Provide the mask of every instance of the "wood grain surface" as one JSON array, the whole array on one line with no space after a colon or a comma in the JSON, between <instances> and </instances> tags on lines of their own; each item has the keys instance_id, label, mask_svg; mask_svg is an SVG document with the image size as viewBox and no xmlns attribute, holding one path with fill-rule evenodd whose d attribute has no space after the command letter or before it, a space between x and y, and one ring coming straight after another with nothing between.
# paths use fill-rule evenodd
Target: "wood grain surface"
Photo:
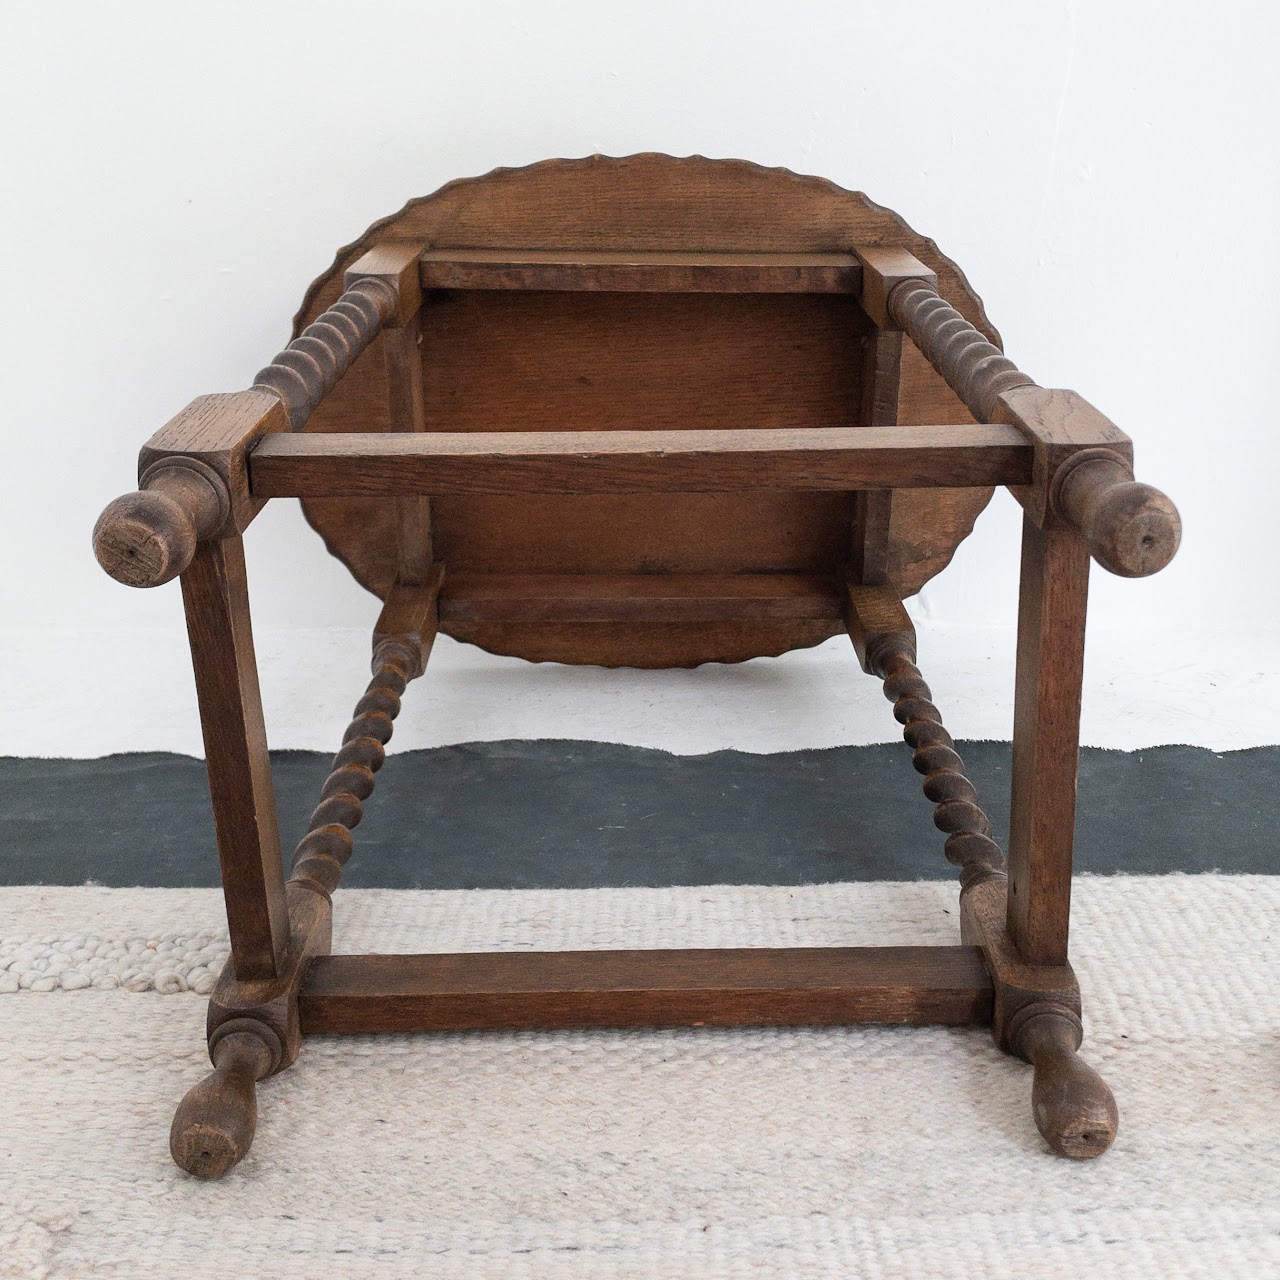
<instances>
[{"instance_id":1,"label":"wood grain surface","mask_svg":"<svg viewBox=\"0 0 1280 1280\"><path fill-rule=\"evenodd\" d=\"M276 808L252 635L242 538L234 536L200 544L181 581L203 737L212 807L232 951L229 968L242 981L276 978L283 966L289 930Z\"/></svg>"},{"instance_id":2,"label":"wood grain surface","mask_svg":"<svg viewBox=\"0 0 1280 1280\"><path fill-rule=\"evenodd\" d=\"M854 272L854 266L804 264L813 255L849 255L855 246L901 245L938 272L940 290L985 333L998 340L958 269L894 213L828 182L736 161L643 156L554 161L450 184L371 228L311 288L296 323L299 331L340 294L344 268L379 241L417 242L440 269L517 273L500 288L430 288L422 310L424 424L427 431L772 429L858 425L862 413L864 349L874 332L850 292L762 292L786 272ZM848 561L853 499L849 493L449 495L432 500L434 553L453 573L835 573ZM817 643L841 628L800 618L643 628L627 624L518 623L444 624L450 633L488 649L539 660L664 667L736 660ZM883 558L894 585L911 595L946 564L991 492L979 487L898 494ZM304 499L306 516L364 586L384 596L401 567L397 498L350 496ZM359 359L307 423L308 431L390 431L383 335ZM962 404L916 351L903 349L898 421L912 426L972 422ZM616 274L639 255L659 255L640 264L651 278L681 272L737 291L635 292ZM592 291L572 263L593 256L598 288ZM754 263L756 292L743 291L745 262ZM539 270L544 284L559 270L557 287L527 290ZM772 262L746 255L788 255Z\"/></svg>"},{"instance_id":3,"label":"wood grain surface","mask_svg":"<svg viewBox=\"0 0 1280 1280\"><path fill-rule=\"evenodd\" d=\"M259 496L474 495L753 493L763 490L840 492L938 486L989 488L992 484L1024 484L1030 476L1033 447L1014 427L971 425L761 430L582 431L289 435L262 442L249 461L254 490Z\"/></svg>"},{"instance_id":4,"label":"wood grain surface","mask_svg":"<svg viewBox=\"0 0 1280 1280\"><path fill-rule=\"evenodd\" d=\"M503 249L430 249L421 256L421 285L433 289L490 289L694 293L858 293L862 271L854 255L835 253L805 254L763 253L721 254L539 250Z\"/></svg>"},{"instance_id":5,"label":"wood grain surface","mask_svg":"<svg viewBox=\"0 0 1280 1280\"><path fill-rule=\"evenodd\" d=\"M1090 560L1087 547L1075 530L1041 530L1028 514L1023 521L1015 690L1009 857L1009 932L1026 962L1041 965L1062 965L1067 961L1087 597Z\"/></svg>"},{"instance_id":6,"label":"wood grain surface","mask_svg":"<svg viewBox=\"0 0 1280 1280\"><path fill-rule=\"evenodd\" d=\"M737 949L322 956L312 962L299 996L303 1032L345 1032L718 1025L965 1024L990 1021L992 984L976 946Z\"/></svg>"}]
</instances>

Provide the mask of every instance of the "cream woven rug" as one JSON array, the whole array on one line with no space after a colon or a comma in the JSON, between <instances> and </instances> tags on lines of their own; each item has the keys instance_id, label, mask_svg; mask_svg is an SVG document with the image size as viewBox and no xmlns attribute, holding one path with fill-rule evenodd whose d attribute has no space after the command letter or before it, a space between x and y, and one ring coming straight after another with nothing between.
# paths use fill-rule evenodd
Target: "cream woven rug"
<instances>
[{"instance_id":1,"label":"cream woven rug","mask_svg":"<svg viewBox=\"0 0 1280 1280\"><path fill-rule=\"evenodd\" d=\"M1087 1052L1114 1088L1123 1117L1117 1146L1097 1163L1073 1164L1048 1154L1031 1124L1028 1067L997 1054L983 1030L838 1029L386 1037L309 1041L296 1067L261 1088L259 1136L247 1160L220 1184L196 1183L170 1165L166 1134L176 1100L205 1071L200 994L224 949L218 893L200 890L13 889L0 891L0 1269L3 1277L303 1277L559 1278L884 1277L1280 1277L1280 877L1087 878L1077 883L1074 946L1087 1006ZM337 897L336 950L384 950L954 942L956 889L925 883L813 887L442 893L348 890Z\"/></svg>"}]
</instances>

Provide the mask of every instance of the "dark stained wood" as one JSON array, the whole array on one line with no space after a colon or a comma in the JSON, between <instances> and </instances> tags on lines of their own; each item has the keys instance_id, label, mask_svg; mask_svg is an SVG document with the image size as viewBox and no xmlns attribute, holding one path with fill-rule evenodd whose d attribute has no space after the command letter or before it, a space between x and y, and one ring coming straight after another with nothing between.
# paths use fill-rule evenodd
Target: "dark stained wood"
<instances>
[{"instance_id":1,"label":"dark stained wood","mask_svg":"<svg viewBox=\"0 0 1280 1280\"><path fill-rule=\"evenodd\" d=\"M866 1022L919 1025L984 1023L990 1016L991 984L978 950L964 947L896 947L888 948L812 948L669 951L599 951L336 956L314 960L301 990L303 1032L437 1031L458 1030L713 1025L837 1025Z\"/></svg>"},{"instance_id":2,"label":"dark stained wood","mask_svg":"<svg viewBox=\"0 0 1280 1280\"><path fill-rule=\"evenodd\" d=\"M285 954L276 977L239 978L232 957L221 972L210 998L207 1025L211 1050L226 1028L255 1032L272 1048L271 1074L283 1070L294 1062L303 1042L296 998L308 965L315 956L328 954L332 940L332 910L328 896L295 878L285 888L289 935Z\"/></svg>"},{"instance_id":3,"label":"dark stained wood","mask_svg":"<svg viewBox=\"0 0 1280 1280\"><path fill-rule=\"evenodd\" d=\"M1112 1092L1100 1075L1078 1054L1082 1031L1079 1021L1049 1008L1026 1020L1020 1038L1020 1052L1033 1067L1032 1112L1040 1133L1057 1153L1073 1159L1092 1159L1106 1152L1115 1140L1119 1125L1118 1109Z\"/></svg>"},{"instance_id":4,"label":"dark stained wood","mask_svg":"<svg viewBox=\"0 0 1280 1280\"><path fill-rule=\"evenodd\" d=\"M913 661L916 655L916 640L914 626L901 600L892 588L862 584L852 581L847 584L847 628L862 669L869 674L883 678L885 662L893 655L903 654Z\"/></svg>"},{"instance_id":5,"label":"dark stained wood","mask_svg":"<svg viewBox=\"0 0 1280 1280\"><path fill-rule=\"evenodd\" d=\"M436 563L423 573L421 579L396 584L388 594L374 628L373 645L375 656L384 644L408 650L415 658L408 675L413 678L423 673L438 630L439 620L439 597L445 575L443 565Z\"/></svg>"},{"instance_id":6,"label":"dark stained wood","mask_svg":"<svg viewBox=\"0 0 1280 1280\"><path fill-rule=\"evenodd\" d=\"M1093 1158L1108 1150L1118 1130L1118 1114L1113 1094L1098 1074L1078 1054L1082 1039L1079 986L1070 965L1027 964L1007 930L1007 889L1003 879L989 878L968 885L961 897L961 926L963 942L980 947L993 980L994 996L992 1031L998 1045L1008 1052L1022 1057L1034 1066L1032 1109L1038 1130L1054 1150L1073 1159Z\"/></svg>"},{"instance_id":7,"label":"dark stained wood","mask_svg":"<svg viewBox=\"0 0 1280 1280\"><path fill-rule=\"evenodd\" d=\"M1180 514L1166 495L1151 486L1133 481L1130 465L1106 450L1085 450L1071 458L1055 472L1055 507L1070 525L1080 530L1094 559L1105 569L1122 577L1146 577L1167 565L1181 544Z\"/></svg>"},{"instance_id":8,"label":"dark stained wood","mask_svg":"<svg viewBox=\"0 0 1280 1280\"><path fill-rule=\"evenodd\" d=\"M849 571L854 581L866 584L883 584L891 581L890 555L891 551L893 489L863 490L855 496L851 552ZM862 385L859 425L870 427L888 427L897 424L901 376L902 334L891 330L877 329L864 339Z\"/></svg>"},{"instance_id":9,"label":"dark stained wood","mask_svg":"<svg viewBox=\"0 0 1280 1280\"><path fill-rule=\"evenodd\" d=\"M276 395L287 410L292 431L301 430L318 404L344 376L353 361L369 346L380 330L398 315L401 303L393 281L378 275L358 275L354 282L255 377L254 389Z\"/></svg>"},{"instance_id":10,"label":"dark stained wood","mask_svg":"<svg viewBox=\"0 0 1280 1280\"><path fill-rule=\"evenodd\" d=\"M942 263L938 275L943 293L964 292L960 270L890 210L828 181L737 160L720 160L649 153L624 157L592 156L581 159L550 160L518 169L496 169L486 175L454 181L375 224L358 240L338 253L343 267L375 243L390 240L424 243L430 249L497 248L633 253L847 253L854 247L900 244L927 263ZM313 285L303 308L310 311L328 283L327 275Z\"/></svg>"},{"instance_id":11,"label":"dark stained wood","mask_svg":"<svg viewBox=\"0 0 1280 1280\"><path fill-rule=\"evenodd\" d=\"M1053 521L1060 469L1076 460L1080 451L1099 452L1124 464L1132 479L1132 443L1123 431L1075 392L1040 388L1027 380L1027 385L1016 386L994 397L991 419L1009 423L1024 431L1035 447L1035 461L1031 485L1014 493L1038 525Z\"/></svg>"},{"instance_id":12,"label":"dark stained wood","mask_svg":"<svg viewBox=\"0 0 1280 1280\"><path fill-rule=\"evenodd\" d=\"M423 309L426 410L428 430L768 428L854 424L860 403L858 350L869 325L852 295L432 290ZM344 268L375 243L425 244L429 253L481 252L560 255L705 254L755 260L758 254L825 255L899 243L936 268L942 291L993 338L978 302L953 264L888 210L825 182L738 162L644 156L555 162L452 185L385 221L347 250L310 292L299 327L337 297ZM851 498L836 492L505 497L447 496L433 500L434 555L456 572L579 573L720 572L834 572L848 563ZM781 618L749 629L692 623L679 635L656 629L647 637L606 625L573 641L557 631L497 622L454 634L490 649L535 659L657 666L739 659L819 642L828 633ZM946 564L990 494L978 487L898 495L891 521L887 559L894 584L910 595ZM383 596L400 572L394 497L305 498L306 515L363 584ZM332 392L307 425L318 431L387 431L385 373L376 352L370 350ZM903 354L901 422L921 424L971 420L945 383L914 351Z\"/></svg>"},{"instance_id":13,"label":"dark stained wood","mask_svg":"<svg viewBox=\"0 0 1280 1280\"><path fill-rule=\"evenodd\" d=\"M1131 440L1113 423L1075 392L1040 388L938 293L930 280L908 278L893 286L886 300L887 315L902 327L981 422L1006 422L1019 427L1036 446L1032 484L1014 487L1014 493L1039 526L1070 525L1081 531L1099 564L1120 576L1144 577L1166 566L1177 551L1181 535L1180 516L1170 500L1156 488L1133 481ZM868 268L867 281L876 275Z\"/></svg>"},{"instance_id":14,"label":"dark stained wood","mask_svg":"<svg viewBox=\"0 0 1280 1280\"><path fill-rule=\"evenodd\" d=\"M139 479L162 463L194 459L220 476L229 504L227 531L242 532L261 509L262 501L251 494L245 457L255 444L268 434L289 432L289 419L278 397L269 391L252 390L199 396L160 429L146 442L139 454Z\"/></svg>"},{"instance_id":15,"label":"dark stained wood","mask_svg":"<svg viewBox=\"0 0 1280 1280\"><path fill-rule=\"evenodd\" d=\"M126 585L143 588L160 585L179 575L192 562L198 540L210 537L225 524L229 514L229 495L221 477L196 459L174 459L154 465L143 477L140 490L112 501L103 511L93 531L94 552L99 564L110 576Z\"/></svg>"},{"instance_id":16,"label":"dark stained wood","mask_svg":"<svg viewBox=\"0 0 1280 1280\"><path fill-rule=\"evenodd\" d=\"M94 552L105 571L128 586L145 587L158 585L180 574L191 561L197 541L243 531L264 503L250 494L245 454L264 434L289 430L289 419L276 394L252 389L246 392L200 396L173 418L144 445L139 456L139 491L114 500L103 512L94 528Z\"/></svg>"},{"instance_id":17,"label":"dark stained wood","mask_svg":"<svg viewBox=\"0 0 1280 1280\"><path fill-rule=\"evenodd\" d=\"M858 422L862 427L886 427L898 424L899 402L901 392L902 336L901 332L876 330L866 336L863 352L864 366L862 381L862 394ZM947 421L968 423L968 415L962 413Z\"/></svg>"},{"instance_id":18,"label":"dark stained wood","mask_svg":"<svg viewBox=\"0 0 1280 1280\"><path fill-rule=\"evenodd\" d=\"M237 536L200 544L181 580L202 729L235 974L242 979L272 979L281 972L289 931L276 812L252 636L242 540Z\"/></svg>"},{"instance_id":19,"label":"dark stained wood","mask_svg":"<svg viewBox=\"0 0 1280 1280\"><path fill-rule=\"evenodd\" d=\"M863 669L884 679L884 693L893 704L894 717L903 727L904 740L913 748L912 766L924 776L923 791L934 804L934 825L947 835L945 850L946 858L960 869L961 886L966 889L990 879L1004 880L1004 855L991 836L992 824L978 803L976 790L965 774L965 765L944 725L929 688L915 663L916 640L913 626L895 590L889 587L852 584L848 587L849 632Z\"/></svg>"},{"instance_id":20,"label":"dark stained wood","mask_svg":"<svg viewBox=\"0 0 1280 1280\"><path fill-rule=\"evenodd\" d=\"M864 324L851 297L475 293L431 296L425 345L429 426L452 430L614 428L633 431L830 426L855 421L857 369L849 367L849 352ZM846 492L761 492L447 496L433 499L437 554L455 572L654 574L659 573L829 572L847 556L850 497ZM496 622L450 631L455 637L530 659L649 666L736 660L816 642L831 633L796 620L776 619L750 625L684 624L678 629L597 626L572 636L551 628Z\"/></svg>"},{"instance_id":21,"label":"dark stained wood","mask_svg":"<svg viewBox=\"0 0 1280 1280\"><path fill-rule=\"evenodd\" d=\"M1111 1091L1081 1057L1080 989L1066 957L1088 549L1115 573L1154 573L1177 549L1177 512L1163 495L1133 481L1128 438L1075 394L1040 390L1006 358L956 268L888 211L828 184L732 162L645 156L552 163L451 186L378 225L313 288L299 323L318 316L246 393L196 402L143 450L140 490L109 507L94 537L104 564L123 580L146 586L181 569L233 950L208 1006L211 1073L182 1100L170 1138L175 1161L198 1177L219 1177L248 1151L256 1121L256 1082L294 1062L304 1033L556 1027L990 1022L998 1045L1032 1063L1035 1123L1054 1151L1080 1159L1106 1151L1119 1123ZM817 642L846 625L864 669L881 677L961 882L961 946L331 957L331 904L409 681L421 673L438 628L497 651L543 660L657 666L740 660ZM266 498L297 492L331 548L385 603L373 636L373 669L283 885L239 534ZM1012 486L1025 506L1009 870L915 659L915 633L901 600L946 564L997 482ZM325 431L285 438L287 423Z\"/></svg>"},{"instance_id":22,"label":"dark stained wood","mask_svg":"<svg viewBox=\"0 0 1280 1280\"><path fill-rule=\"evenodd\" d=\"M427 430L448 432L709 430L847 426L855 424L860 395L859 338L869 327L853 296L602 293L434 292L422 314Z\"/></svg>"},{"instance_id":23,"label":"dark stained wood","mask_svg":"<svg viewBox=\"0 0 1280 1280\"><path fill-rule=\"evenodd\" d=\"M250 461L253 491L259 497L440 494L716 493L765 489L810 491L957 486L987 487L995 483L1020 483L1029 471L1031 448L1014 428L971 425L967 426L798 429L772 431L548 432L288 435L263 442Z\"/></svg>"},{"instance_id":24,"label":"dark stained wood","mask_svg":"<svg viewBox=\"0 0 1280 1280\"><path fill-rule=\"evenodd\" d=\"M700 293L858 293L862 272L855 256L847 253L767 253L613 252L489 248L426 250L421 256L421 284L429 289Z\"/></svg>"},{"instance_id":25,"label":"dark stained wood","mask_svg":"<svg viewBox=\"0 0 1280 1280\"><path fill-rule=\"evenodd\" d=\"M285 890L290 934L288 946L277 976L252 979L238 978L229 959L210 998L207 1021L209 1049L215 1071L189 1090L177 1108L170 1134L170 1149L176 1164L196 1176L208 1179L220 1177L246 1155L256 1130L256 1082L293 1064L302 1042L297 996L305 972L313 957L328 952L331 942L331 910L328 897L301 883L290 883Z\"/></svg>"},{"instance_id":26,"label":"dark stained wood","mask_svg":"<svg viewBox=\"0 0 1280 1280\"><path fill-rule=\"evenodd\" d=\"M363 817L363 804L374 791L375 775L385 760L385 745L390 739L406 685L424 671L437 630L437 601L444 567L436 565L425 584L399 584L389 593L373 635L372 677L355 711L321 792L321 798L293 857L290 886L301 886L329 900L353 851L352 832Z\"/></svg>"},{"instance_id":27,"label":"dark stained wood","mask_svg":"<svg viewBox=\"0 0 1280 1280\"><path fill-rule=\"evenodd\" d=\"M386 330L384 337L384 354L389 406L389 426L396 431L412 433L425 431L425 415L420 346L422 340L420 318L416 313L399 328ZM397 542L399 555L397 580L402 585L424 582L435 562L430 499L424 496L407 496L396 499L398 526Z\"/></svg>"},{"instance_id":28,"label":"dark stained wood","mask_svg":"<svg viewBox=\"0 0 1280 1280\"><path fill-rule=\"evenodd\" d=\"M837 612L825 618L788 617L739 618L726 621L629 621L564 622L545 620L533 624L514 618L467 621L452 616L441 627L451 636L498 654L535 653L537 661L619 668L660 669L697 666L704 662L732 663L816 645L844 630ZM515 613L523 606L517 600ZM536 637L536 649L529 648Z\"/></svg>"},{"instance_id":29,"label":"dark stained wood","mask_svg":"<svg viewBox=\"0 0 1280 1280\"><path fill-rule=\"evenodd\" d=\"M863 271L860 299L862 307L879 331L898 330L902 325L890 312L889 297L897 286L908 280L926 283L936 290L938 285L938 275L902 245L861 246L855 252Z\"/></svg>"},{"instance_id":30,"label":"dark stained wood","mask_svg":"<svg viewBox=\"0 0 1280 1280\"><path fill-rule=\"evenodd\" d=\"M351 290L366 281L378 281L388 287L395 296L397 306L386 315L384 323L389 328L408 326L417 316L422 302L422 290L419 278L419 262L422 251L418 245L387 241L374 245L347 267L344 276L344 289Z\"/></svg>"},{"instance_id":31,"label":"dark stained wood","mask_svg":"<svg viewBox=\"0 0 1280 1280\"><path fill-rule=\"evenodd\" d=\"M302 975L313 956L327 953L331 942L330 899L352 850L351 830L360 822L363 802L373 793L375 772L381 767L405 686L423 670L435 631L433 614L443 570L437 565L428 584L399 585L390 593L374 637L373 677L357 706L304 837L295 851L292 872L286 891L291 929L290 948L278 978L268 982L245 982L228 965L211 997L209 1022L212 1033L226 1020L249 1021L281 1046L276 1070L294 1061L301 1038L297 998Z\"/></svg>"},{"instance_id":32,"label":"dark stained wood","mask_svg":"<svg viewBox=\"0 0 1280 1280\"><path fill-rule=\"evenodd\" d=\"M837 623L841 620L841 603L836 579L819 575L777 574L701 575L697 574L607 575L511 575L465 573L448 575L439 610L443 623L469 625L495 621L566 624L607 622L649 624L744 621L754 619L795 618Z\"/></svg>"},{"instance_id":33,"label":"dark stained wood","mask_svg":"<svg viewBox=\"0 0 1280 1280\"><path fill-rule=\"evenodd\" d=\"M910 273L893 287L886 300L886 310L893 323L903 329L979 421L992 421L1000 395L1007 391L1033 385L1032 379L1007 358L995 343L940 294L934 281Z\"/></svg>"},{"instance_id":34,"label":"dark stained wood","mask_svg":"<svg viewBox=\"0 0 1280 1280\"><path fill-rule=\"evenodd\" d=\"M388 402L388 429L404 433L425 431L425 407L422 372L421 327L422 288L419 279L420 246L401 243L384 243L371 248L345 271L344 283L348 289L367 279L381 280L395 291L398 303L396 311L388 317L382 339ZM397 582L402 585L424 582L435 561L431 524L430 501L424 497L404 497L396 500L398 561Z\"/></svg>"},{"instance_id":35,"label":"dark stained wood","mask_svg":"<svg viewBox=\"0 0 1280 1280\"><path fill-rule=\"evenodd\" d=\"M904 598L914 595L924 583L948 566L957 547L989 500L993 490L951 488L922 490L898 490L894 494L890 518L886 576ZM906 427L942 423L968 424L974 422L967 408L936 373L913 343L903 342L901 353L898 423ZM952 531L948 539L940 536L943 529Z\"/></svg>"},{"instance_id":36,"label":"dark stained wood","mask_svg":"<svg viewBox=\"0 0 1280 1280\"><path fill-rule=\"evenodd\" d=\"M244 459L248 448L265 433L301 428L314 407L385 324L415 321L421 293L417 277L417 256L393 246L370 251L353 267L351 287L258 375L250 391L200 397L162 428L139 453L140 491L118 499L104 510L94 530L94 551L105 570L120 581L137 587L157 586L180 573L190 563L197 541L245 529L263 502L250 494ZM410 429L422 428L420 365L411 335L406 366L403 338L388 349L393 424L404 428L404 415L411 415ZM414 546L421 541L421 528L412 528Z\"/></svg>"},{"instance_id":37,"label":"dark stained wood","mask_svg":"<svg viewBox=\"0 0 1280 1280\"><path fill-rule=\"evenodd\" d=\"M1029 515L1024 518L1018 626L1009 861L1009 931L1025 962L1055 966L1066 962L1079 744L1079 724L1089 563L1088 549L1075 530L1039 529Z\"/></svg>"},{"instance_id":38,"label":"dark stained wood","mask_svg":"<svg viewBox=\"0 0 1280 1280\"><path fill-rule=\"evenodd\" d=\"M969 887L961 894L961 932L964 943L982 948L994 985L993 1032L998 1044L1007 1052L1018 1054L1017 1032L1029 1008L1051 1006L1078 1019L1081 1011L1080 992L1074 972L1069 964L1034 964L1024 959L1008 930L1008 884L1004 881L993 878Z\"/></svg>"},{"instance_id":39,"label":"dark stained wood","mask_svg":"<svg viewBox=\"0 0 1280 1280\"><path fill-rule=\"evenodd\" d=\"M271 1071L272 1051L258 1034L242 1032L223 1036L211 1051L215 1070L185 1094L175 1114L170 1133L170 1149L175 1163L192 1175L208 1181L223 1176L247 1154L257 1128L256 1083Z\"/></svg>"}]
</instances>

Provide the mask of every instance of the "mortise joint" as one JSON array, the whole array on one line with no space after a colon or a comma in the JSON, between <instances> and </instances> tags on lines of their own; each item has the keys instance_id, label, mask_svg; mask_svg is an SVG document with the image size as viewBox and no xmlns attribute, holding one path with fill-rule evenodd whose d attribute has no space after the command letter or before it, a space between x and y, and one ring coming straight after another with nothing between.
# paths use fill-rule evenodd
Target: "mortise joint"
<instances>
[{"instance_id":1,"label":"mortise joint","mask_svg":"<svg viewBox=\"0 0 1280 1280\"><path fill-rule=\"evenodd\" d=\"M373 247L349 266L344 273L344 289L351 289L366 283L389 290L392 300L387 309L387 317L384 322L387 327L399 327L409 322L419 310L422 300L420 277L420 260L423 250L422 244L390 242Z\"/></svg>"},{"instance_id":2,"label":"mortise joint","mask_svg":"<svg viewBox=\"0 0 1280 1280\"><path fill-rule=\"evenodd\" d=\"M909 280L925 283L936 289L937 279L936 273L905 250L889 246L877 246L854 250L863 268L861 305L872 322L880 329L898 330L903 327L892 318L889 308L889 296L897 286Z\"/></svg>"}]
</instances>

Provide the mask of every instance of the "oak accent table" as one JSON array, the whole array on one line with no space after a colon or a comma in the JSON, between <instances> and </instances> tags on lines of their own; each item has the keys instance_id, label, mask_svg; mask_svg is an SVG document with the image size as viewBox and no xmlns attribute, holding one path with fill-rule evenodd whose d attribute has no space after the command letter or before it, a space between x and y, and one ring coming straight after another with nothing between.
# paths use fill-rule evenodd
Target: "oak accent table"
<instances>
[{"instance_id":1,"label":"oak accent table","mask_svg":"<svg viewBox=\"0 0 1280 1280\"><path fill-rule=\"evenodd\" d=\"M1115 574L1141 577L1165 566L1179 545L1179 515L1163 494L1134 480L1130 439L1076 393L1040 389L1010 361L958 268L890 211L824 181L738 162L650 155L548 162L452 184L370 228L308 291L291 342L243 392L200 397L152 437L140 454L139 489L107 506L93 534L98 560L121 583L150 587L181 575L233 953L210 1001L207 1038L214 1071L181 1101L170 1136L175 1161L197 1177L219 1177L245 1155L254 1134L256 1083L293 1063L306 1034L417 1030L879 1023L990 1024L999 1047L1032 1063L1034 1120L1053 1149L1079 1159L1105 1152L1118 1128L1112 1093L1081 1057L1080 993L1067 956L1086 591L1090 556ZM422 674L438 629L492 651L542 661L669 668L779 654L848 630L863 668L883 681L961 882L961 940L956 946L331 956L331 903L408 683ZM241 536L265 501L295 496L332 551L384 605L373 635L373 671L285 880L252 639ZM902 602L945 565L998 484L1008 486L1024 508L1008 866L916 663L915 636Z\"/></svg>"}]
</instances>

